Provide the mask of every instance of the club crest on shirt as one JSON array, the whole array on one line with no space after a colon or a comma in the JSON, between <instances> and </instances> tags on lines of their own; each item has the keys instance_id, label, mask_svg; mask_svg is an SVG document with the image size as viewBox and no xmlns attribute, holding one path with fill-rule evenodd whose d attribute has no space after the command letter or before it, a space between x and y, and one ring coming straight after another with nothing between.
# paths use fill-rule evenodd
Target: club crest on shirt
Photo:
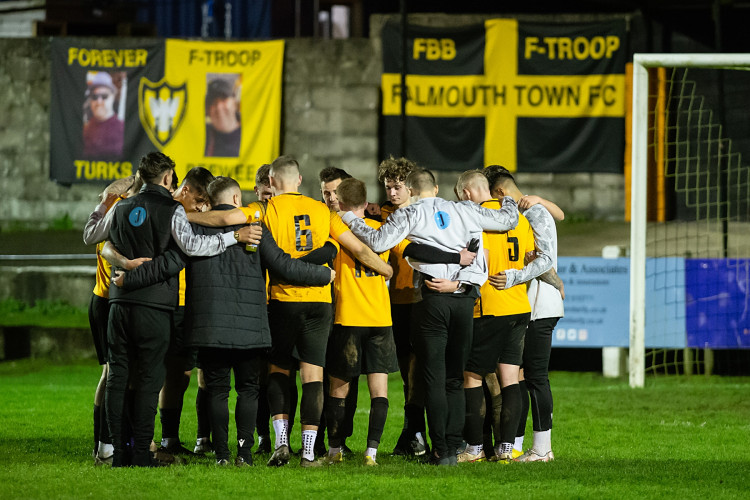
<instances>
[{"instance_id":1,"label":"club crest on shirt","mask_svg":"<svg viewBox=\"0 0 750 500\"><path fill-rule=\"evenodd\" d=\"M450 216L447 212L439 211L434 215L434 219L439 229L443 230L447 228L450 224Z\"/></svg>"},{"instance_id":2,"label":"club crest on shirt","mask_svg":"<svg viewBox=\"0 0 750 500\"><path fill-rule=\"evenodd\" d=\"M147 213L145 207L135 207L128 216L128 220L132 226L137 227L141 226L145 221L147 217Z\"/></svg>"},{"instance_id":3,"label":"club crest on shirt","mask_svg":"<svg viewBox=\"0 0 750 500\"><path fill-rule=\"evenodd\" d=\"M185 117L187 105L187 86L184 82L179 86L175 86L168 83L163 79L155 83L145 78L141 78L139 86L139 114L142 125L150 139L157 148L162 149L173 139Z\"/></svg>"}]
</instances>

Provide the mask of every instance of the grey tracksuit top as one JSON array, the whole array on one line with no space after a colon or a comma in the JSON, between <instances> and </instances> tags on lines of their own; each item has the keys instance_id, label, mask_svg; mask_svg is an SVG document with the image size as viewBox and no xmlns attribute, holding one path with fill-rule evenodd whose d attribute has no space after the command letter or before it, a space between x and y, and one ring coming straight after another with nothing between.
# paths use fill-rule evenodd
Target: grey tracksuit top
<instances>
[{"instance_id":1,"label":"grey tracksuit top","mask_svg":"<svg viewBox=\"0 0 750 500\"><path fill-rule=\"evenodd\" d=\"M472 238L478 238L480 246L476 258L471 265L463 267L457 264L428 264L411 259L407 259L410 265L416 270L433 277L447 279L480 286L487 280L488 271L482 245L482 234L483 230L494 231L506 231L514 228L518 221L518 207L511 197L504 197L501 210L488 209L470 201L454 202L435 197L421 199L415 203L395 211L378 230L373 229L349 211L342 218L356 236L377 253L390 249L405 238L416 243L430 245L445 251L457 252L466 247Z\"/></svg>"}]
</instances>

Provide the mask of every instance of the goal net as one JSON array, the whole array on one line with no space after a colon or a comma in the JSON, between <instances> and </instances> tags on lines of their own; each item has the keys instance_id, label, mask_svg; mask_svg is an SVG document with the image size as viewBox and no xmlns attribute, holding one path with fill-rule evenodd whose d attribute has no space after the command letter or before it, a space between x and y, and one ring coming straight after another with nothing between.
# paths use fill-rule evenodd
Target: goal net
<instances>
[{"instance_id":1,"label":"goal net","mask_svg":"<svg viewBox=\"0 0 750 500\"><path fill-rule=\"evenodd\" d=\"M710 373L714 349L750 349L750 125L750 70L750 54L635 54L633 67L632 162L630 185L631 243L630 333L629 374L631 387L642 387L647 373ZM727 126L733 120L740 125Z\"/></svg>"}]
</instances>

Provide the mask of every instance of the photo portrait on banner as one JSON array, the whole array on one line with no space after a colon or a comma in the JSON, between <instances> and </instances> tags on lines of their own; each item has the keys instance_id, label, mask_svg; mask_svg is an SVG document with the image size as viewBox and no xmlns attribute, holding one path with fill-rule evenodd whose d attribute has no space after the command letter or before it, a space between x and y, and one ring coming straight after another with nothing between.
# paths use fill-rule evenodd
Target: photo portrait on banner
<instances>
[{"instance_id":1,"label":"photo portrait on banner","mask_svg":"<svg viewBox=\"0 0 750 500\"><path fill-rule=\"evenodd\" d=\"M238 157L242 136L240 107L241 85L241 74L222 74L208 73L206 77L207 81L206 104L205 108L206 124L205 157Z\"/></svg>"},{"instance_id":2,"label":"photo portrait on banner","mask_svg":"<svg viewBox=\"0 0 750 500\"><path fill-rule=\"evenodd\" d=\"M164 42L159 40L146 44L125 40L110 44L94 44L88 39L56 38L52 40L51 53L50 166L50 178L62 184L85 183L105 183L131 175L137 167L140 156L156 149L139 122L138 86L141 78L160 79L163 73Z\"/></svg>"},{"instance_id":3,"label":"photo portrait on banner","mask_svg":"<svg viewBox=\"0 0 750 500\"><path fill-rule=\"evenodd\" d=\"M83 109L83 147L82 158L87 159L121 159L123 154L125 113L127 97L127 72L88 71L86 75L87 84Z\"/></svg>"},{"instance_id":4,"label":"photo portrait on banner","mask_svg":"<svg viewBox=\"0 0 750 500\"><path fill-rule=\"evenodd\" d=\"M270 162L279 155L281 118L282 75L284 41L248 42L211 42L169 39L166 43L164 80L151 84L154 92L166 99L181 96L185 100L183 117L176 111L171 136L161 138L162 150L176 162L176 174L181 178L193 167L205 167L217 176L228 176L237 180L242 189L251 190L254 186L255 173L260 166ZM146 116L145 123L151 123Z\"/></svg>"}]
</instances>

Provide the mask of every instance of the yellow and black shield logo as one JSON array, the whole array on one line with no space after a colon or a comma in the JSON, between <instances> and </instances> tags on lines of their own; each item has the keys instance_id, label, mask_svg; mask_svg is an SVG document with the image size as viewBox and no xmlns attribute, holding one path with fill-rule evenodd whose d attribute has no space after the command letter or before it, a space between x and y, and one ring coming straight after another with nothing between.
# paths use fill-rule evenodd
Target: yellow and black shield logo
<instances>
[{"instance_id":1,"label":"yellow and black shield logo","mask_svg":"<svg viewBox=\"0 0 750 500\"><path fill-rule=\"evenodd\" d=\"M187 87L186 82L179 86L174 86L168 83L163 79L156 83L152 82L145 78L141 78L139 86L139 114L142 125L154 145L161 150L167 145L176 134L185 117L187 105Z\"/></svg>"}]
</instances>

